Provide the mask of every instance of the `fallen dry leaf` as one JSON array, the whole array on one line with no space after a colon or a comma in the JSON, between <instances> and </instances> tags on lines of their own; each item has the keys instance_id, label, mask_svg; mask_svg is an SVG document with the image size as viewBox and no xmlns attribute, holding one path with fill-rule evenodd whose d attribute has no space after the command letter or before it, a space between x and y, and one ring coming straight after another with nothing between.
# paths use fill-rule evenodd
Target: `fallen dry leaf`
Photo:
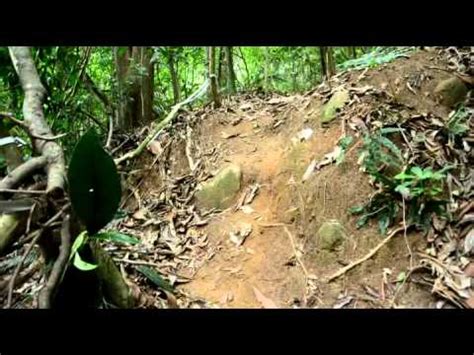
<instances>
[{"instance_id":1,"label":"fallen dry leaf","mask_svg":"<svg viewBox=\"0 0 474 355\"><path fill-rule=\"evenodd\" d=\"M147 211L144 209L139 209L133 214L133 218L139 220L147 220L146 213Z\"/></svg>"},{"instance_id":2,"label":"fallen dry leaf","mask_svg":"<svg viewBox=\"0 0 474 355\"><path fill-rule=\"evenodd\" d=\"M222 132L221 134L222 138L227 139L236 137L240 135L240 133L230 133Z\"/></svg>"},{"instance_id":3,"label":"fallen dry leaf","mask_svg":"<svg viewBox=\"0 0 474 355\"><path fill-rule=\"evenodd\" d=\"M265 296L255 287L253 287L254 292L257 299L262 305L265 308L269 309L274 308L278 308L276 304L270 299Z\"/></svg>"},{"instance_id":4,"label":"fallen dry leaf","mask_svg":"<svg viewBox=\"0 0 474 355\"><path fill-rule=\"evenodd\" d=\"M158 141L153 141L148 145L148 149L152 154L156 155L160 155L162 153L163 149L161 145Z\"/></svg>"}]
</instances>

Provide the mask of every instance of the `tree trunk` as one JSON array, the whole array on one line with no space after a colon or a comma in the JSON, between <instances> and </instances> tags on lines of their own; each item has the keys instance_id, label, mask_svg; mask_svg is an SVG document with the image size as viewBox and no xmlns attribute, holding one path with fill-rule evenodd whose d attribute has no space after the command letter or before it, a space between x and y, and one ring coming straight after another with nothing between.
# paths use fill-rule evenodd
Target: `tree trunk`
<instances>
[{"instance_id":1,"label":"tree trunk","mask_svg":"<svg viewBox=\"0 0 474 355\"><path fill-rule=\"evenodd\" d=\"M350 56L354 59L357 58L356 47L349 47Z\"/></svg>"},{"instance_id":2,"label":"tree trunk","mask_svg":"<svg viewBox=\"0 0 474 355\"><path fill-rule=\"evenodd\" d=\"M234 69L233 60L232 47L225 47L225 53L227 69L227 89L228 93L233 94L234 94L236 90L235 83L236 77Z\"/></svg>"},{"instance_id":3,"label":"tree trunk","mask_svg":"<svg viewBox=\"0 0 474 355\"><path fill-rule=\"evenodd\" d=\"M153 89L154 75L153 64L151 62L152 53L149 47L114 47L114 55L117 78L119 99L117 116L116 121L116 127L121 130L126 130L150 122L153 118Z\"/></svg>"},{"instance_id":4,"label":"tree trunk","mask_svg":"<svg viewBox=\"0 0 474 355\"><path fill-rule=\"evenodd\" d=\"M225 71L224 73L224 67L227 66L223 64L225 59L223 47L219 47L219 53L217 57L218 59L217 79L217 81L219 85L219 87L223 87L225 82L227 81L227 76Z\"/></svg>"},{"instance_id":5,"label":"tree trunk","mask_svg":"<svg viewBox=\"0 0 474 355\"><path fill-rule=\"evenodd\" d=\"M327 80L331 78L335 73L336 71L335 64L332 47L320 47L321 72L323 79L323 80Z\"/></svg>"},{"instance_id":6,"label":"tree trunk","mask_svg":"<svg viewBox=\"0 0 474 355\"><path fill-rule=\"evenodd\" d=\"M264 86L264 90L265 92L268 91L269 87L268 82L269 72L268 68L269 64L269 55L268 48L266 47L264 47Z\"/></svg>"},{"instance_id":7,"label":"tree trunk","mask_svg":"<svg viewBox=\"0 0 474 355\"><path fill-rule=\"evenodd\" d=\"M328 78L330 78L335 75L336 71L336 65L333 53L333 49L332 47L328 47L327 50L327 60L328 66L327 64L328 72Z\"/></svg>"},{"instance_id":8,"label":"tree trunk","mask_svg":"<svg viewBox=\"0 0 474 355\"><path fill-rule=\"evenodd\" d=\"M218 86L216 74L215 48L216 47L207 47L208 67L208 73L210 80L210 94L216 108L221 106L221 103L218 90Z\"/></svg>"},{"instance_id":9,"label":"tree trunk","mask_svg":"<svg viewBox=\"0 0 474 355\"><path fill-rule=\"evenodd\" d=\"M326 51L327 47L320 46L319 48L320 54L321 75L322 81L326 80L327 78L327 70L326 55Z\"/></svg>"},{"instance_id":10,"label":"tree trunk","mask_svg":"<svg viewBox=\"0 0 474 355\"><path fill-rule=\"evenodd\" d=\"M168 48L168 65L172 83L173 93L174 104L178 103L180 100L180 89L177 71L176 68L176 64L175 60L174 51L172 48Z\"/></svg>"}]
</instances>

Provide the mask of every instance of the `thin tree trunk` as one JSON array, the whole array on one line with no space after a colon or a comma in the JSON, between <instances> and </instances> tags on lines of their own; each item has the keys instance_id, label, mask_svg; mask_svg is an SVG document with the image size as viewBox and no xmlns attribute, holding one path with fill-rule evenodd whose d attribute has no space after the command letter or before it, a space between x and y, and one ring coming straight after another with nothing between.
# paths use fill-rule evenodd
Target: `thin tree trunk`
<instances>
[{"instance_id":1,"label":"thin tree trunk","mask_svg":"<svg viewBox=\"0 0 474 355\"><path fill-rule=\"evenodd\" d=\"M336 71L335 64L332 47L320 47L321 70L322 76L325 80L327 80L332 77L335 73Z\"/></svg>"},{"instance_id":2,"label":"thin tree trunk","mask_svg":"<svg viewBox=\"0 0 474 355\"><path fill-rule=\"evenodd\" d=\"M219 96L217 79L216 74L216 72L215 47L207 47L208 59L208 73L210 80L210 91L212 99L216 108L221 106L221 101Z\"/></svg>"},{"instance_id":3,"label":"thin tree trunk","mask_svg":"<svg viewBox=\"0 0 474 355\"><path fill-rule=\"evenodd\" d=\"M249 84L251 79L250 74L246 60L241 47L239 47L239 53L240 51L241 58L244 64L244 66L246 73L247 78L246 82L248 86Z\"/></svg>"},{"instance_id":4,"label":"thin tree trunk","mask_svg":"<svg viewBox=\"0 0 474 355\"><path fill-rule=\"evenodd\" d=\"M329 78L335 75L336 71L335 61L333 53L333 47L328 47L327 50L327 60L328 66L327 64L328 72L328 78Z\"/></svg>"},{"instance_id":5,"label":"thin tree trunk","mask_svg":"<svg viewBox=\"0 0 474 355\"><path fill-rule=\"evenodd\" d=\"M117 129L126 130L151 121L153 117L153 101L154 65L151 61L151 52L149 47L131 47L121 48L115 47L114 50L119 96L119 100L116 125ZM143 69L140 72L139 68Z\"/></svg>"},{"instance_id":6,"label":"thin tree trunk","mask_svg":"<svg viewBox=\"0 0 474 355\"><path fill-rule=\"evenodd\" d=\"M217 57L218 59L217 79L218 85L222 88L227 80L226 72L224 72L224 69L225 65L223 65L224 60L225 60L223 47L219 47L219 53Z\"/></svg>"},{"instance_id":7,"label":"thin tree trunk","mask_svg":"<svg viewBox=\"0 0 474 355\"><path fill-rule=\"evenodd\" d=\"M327 78L327 72L326 53L326 48L328 47L321 46L319 47L320 55L321 74L322 81L326 80Z\"/></svg>"},{"instance_id":8,"label":"thin tree trunk","mask_svg":"<svg viewBox=\"0 0 474 355\"><path fill-rule=\"evenodd\" d=\"M225 53L227 68L227 89L228 93L232 94L236 92L235 84L236 76L235 74L233 62L232 47L225 47Z\"/></svg>"},{"instance_id":9,"label":"thin tree trunk","mask_svg":"<svg viewBox=\"0 0 474 355\"><path fill-rule=\"evenodd\" d=\"M269 55L268 48L266 47L264 47L264 90L265 92L268 91L269 87L268 82L269 72L268 68L269 64Z\"/></svg>"},{"instance_id":10,"label":"thin tree trunk","mask_svg":"<svg viewBox=\"0 0 474 355\"><path fill-rule=\"evenodd\" d=\"M178 103L180 100L180 88L178 80L178 77L176 69L176 64L175 60L174 51L172 48L168 48L168 65L172 83L173 93L174 104Z\"/></svg>"},{"instance_id":11,"label":"thin tree trunk","mask_svg":"<svg viewBox=\"0 0 474 355\"><path fill-rule=\"evenodd\" d=\"M349 47L350 51L350 55L353 59L357 58L356 47Z\"/></svg>"}]
</instances>

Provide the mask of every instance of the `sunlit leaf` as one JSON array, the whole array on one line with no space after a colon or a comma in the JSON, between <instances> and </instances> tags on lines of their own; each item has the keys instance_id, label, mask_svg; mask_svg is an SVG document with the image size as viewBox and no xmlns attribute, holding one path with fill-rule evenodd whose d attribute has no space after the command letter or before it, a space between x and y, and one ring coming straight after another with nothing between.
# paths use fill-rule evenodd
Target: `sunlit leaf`
<instances>
[{"instance_id":1,"label":"sunlit leaf","mask_svg":"<svg viewBox=\"0 0 474 355\"><path fill-rule=\"evenodd\" d=\"M95 269L99 266L97 265L91 264L82 260L82 259L77 251L74 255L74 266L80 270L83 271L90 271Z\"/></svg>"}]
</instances>

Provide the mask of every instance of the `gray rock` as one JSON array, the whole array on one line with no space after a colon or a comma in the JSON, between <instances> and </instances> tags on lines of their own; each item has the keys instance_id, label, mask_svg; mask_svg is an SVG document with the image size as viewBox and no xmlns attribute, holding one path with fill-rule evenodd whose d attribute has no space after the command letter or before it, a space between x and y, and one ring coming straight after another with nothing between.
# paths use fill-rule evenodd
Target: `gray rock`
<instances>
[{"instance_id":1,"label":"gray rock","mask_svg":"<svg viewBox=\"0 0 474 355\"><path fill-rule=\"evenodd\" d=\"M209 181L202 184L196 193L196 200L199 207L203 207L209 209L213 208L220 209L224 209L230 207L241 187L241 180L242 174L241 169L238 165L230 164L223 168Z\"/></svg>"},{"instance_id":2,"label":"gray rock","mask_svg":"<svg viewBox=\"0 0 474 355\"><path fill-rule=\"evenodd\" d=\"M328 103L324 107L320 119L321 123L326 123L330 122L335 118L337 114L337 110L342 108L350 99L348 90L341 89L341 90L335 92L332 96Z\"/></svg>"},{"instance_id":3,"label":"gray rock","mask_svg":"<svg viewBox=\"0 0 474 355\"><path fill-rule=\"evenodd\" d=\"M318 231L318 235L319 245L321 249L326 250L333 250L342 243L345 238L345 233L344 228L342 224L336 220L331 220L322 224Z\"/></svg>"}]
</instances>

